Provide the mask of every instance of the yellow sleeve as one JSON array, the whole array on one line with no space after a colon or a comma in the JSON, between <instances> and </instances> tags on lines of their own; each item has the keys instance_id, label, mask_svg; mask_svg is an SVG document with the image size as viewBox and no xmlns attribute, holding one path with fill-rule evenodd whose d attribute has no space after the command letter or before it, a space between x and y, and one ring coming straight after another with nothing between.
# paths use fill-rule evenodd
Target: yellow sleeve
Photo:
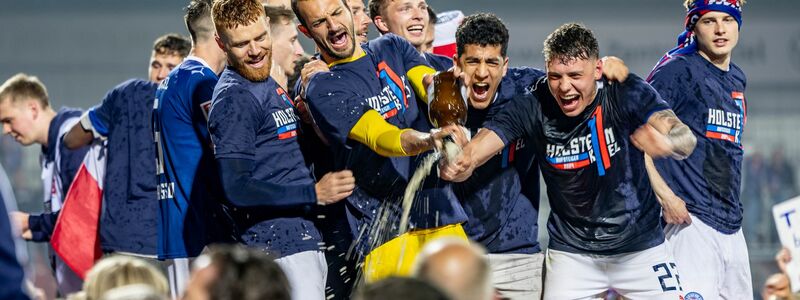
<instances>
[{"instance_id":1,"label":"yellow sleeve","mask_svg":"<svg viewBox=\"0 0 800 300\"><path fill-rule=\"evenodd\" d=\"M413 89L419 100L427 104L427 91L423 84L423 79L425 75L434 75L437 71L425 65L419 65L410 69L406 74Z\"/></svg>"},{"instance_id":2,"label":"yellow sleeve","mask_svg":"<svg viewBox=\"0 0 800 300\"><path fill-rule=\"evenodd\" d=\"M402 147L401 138L402 133L411 129L401 129L389 123L375 110L370 110L365 113L362 116L349 132L348 137L367 146L374 151L383 156L388 157L409 156Z\"/></svg>"}]
</instances>

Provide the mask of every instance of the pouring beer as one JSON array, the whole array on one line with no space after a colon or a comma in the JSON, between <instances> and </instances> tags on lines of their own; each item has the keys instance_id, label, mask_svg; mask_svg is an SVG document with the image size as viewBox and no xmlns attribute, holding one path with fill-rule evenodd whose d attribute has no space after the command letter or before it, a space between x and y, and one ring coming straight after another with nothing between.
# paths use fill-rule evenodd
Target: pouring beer
<instances>
[{"instance_id":1,"label":"pouring beer","mask_svg":"<svg viewBox=\"0 0 800 300\"><path fill-rule=\"evenodd\" d=\"M461 92L461 86L459 81L451 69L450 71L439 72L434 75L433 82L433 92L429 94L429 101L428 105L430 122L433 126L438 128L453 124L462 126L465 124L467 116L467 106Z\"/></svg>"}]
</instances>

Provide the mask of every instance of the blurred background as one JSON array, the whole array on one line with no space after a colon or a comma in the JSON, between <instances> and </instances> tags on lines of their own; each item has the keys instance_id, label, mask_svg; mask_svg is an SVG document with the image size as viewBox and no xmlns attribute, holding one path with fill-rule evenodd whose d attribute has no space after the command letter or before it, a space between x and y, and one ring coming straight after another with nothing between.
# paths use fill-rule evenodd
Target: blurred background
<instances>
[{"instance_id":1,"label":"blurred background","mask_svg":"<svg viewBox=\"0 0 800 300\"><path fill-rule=\"evenodd\" d=\"M170 31L188 36L182 20L184 1L139 0L135 1L97 0L48 1L42 0L0 0L0 81L20 72L36 75L46 84L54 107L67 106L87 108L96 104L109 89L129 78L145 78L153 39ZM742 198L745 212L744 228L749 247L754 289L757 296L766 276L777 271L773 258L779 246L771 211L772 205L798 195L797 167L800 163L800 70L800 0L751 0L744 8L742 29L739 43L733 54L733 62L739 65L749 77L746 95L749 112L744 137L745 156ZM681 32L685 11L680 0L608 0L596 1L574 0L501 0L487 1L427 0L437 12L458 9L467 14L478 12L494 12L507 23L511 35L509 54L511 66L531 66L543 68L542 40L561 23L579 21L593 29L600 42L601 54L621 57L634 73L644 77L664 52L674 46L677 34ZM22 148L11 138L4 136L0 139L0 160L11 178L21 210L35 212L42 211L42 191L37 147ZM47 288L52 296L52 278L45 261L45 246L28 243L38 286ZM548 208L543 189L540 224L545 224ZM300 38L307 52L313 52L311 40ZM541 240L546 246L547 238L543 230ZM374 26L370 35L375 36Z\"/></svg>"}]
</instances>

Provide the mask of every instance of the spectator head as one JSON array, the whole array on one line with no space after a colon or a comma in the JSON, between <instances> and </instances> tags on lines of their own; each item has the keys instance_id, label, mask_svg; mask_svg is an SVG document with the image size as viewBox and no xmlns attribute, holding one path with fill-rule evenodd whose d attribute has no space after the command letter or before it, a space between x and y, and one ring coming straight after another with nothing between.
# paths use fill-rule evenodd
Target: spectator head
<instances>
[{"instance_id":1,"label":"spectator head","mask_svg":"<svg viewBox=\"0 0 800 300\"><path fill-rule=\"evenodd\" d=\"M212 248L210 252L200 257L195 261L193 273L184 296L184 300L198 300L202 299L219 300L233 299L240 300L255 300L260 299L283 300L291 300L291 294L288 280L283 272L274 260L263 252L238 245L220 245Z\"/></svg>"},{"instance_id":2,"label":"spectator head","mask_svg":"<svg viewBox=\"0 0 800 300\"><path fill-rule=\"evenodd\" d=\"M134 284L113 288L105 293L100 300L167 300L166 296L156 291L151 286L140 284Z\"/></svg>"},{"instance_id":3,"label":"spectator head","mask_svg":"<svg viewBox=\"0 0 800 300\"><path fill-rule=\"evenodd\" d=\"M414 276L430 283L444 291L449 297L455 300L485 300L492 299L494 291L491 284L491 271L483 249L478 246L459 239L443 238L427 244L417 258L414 270Z\"/></svg>"},{"instance_id":4,"label":"spectator head","mask_svg":"<svg viewBox=\"0 0 800 300\"><path fill-rule=\"evenodd\" d=\"M357 300L407 300L411 299L420 300L445 300L450 299L443 293L434 286L420 279L405 277L389 277L366 286L363 289L356 297Z\"/></svg>"},{"instance_id":5,"label":"spectator head","mask_svg":"<svg viewBox=\"0 0 800 300\"><path fill-rule=\"evenodd\" d=\"M102 259L95 264L87 274L83 285L83 289L75 299L97 300L101 299L109 291L115 288L129 285L138 284L145 285L160 295L166 296L169 291L167 280L163 274L150 264L140 259L123 255L106 257Z\"/></svg>"},{"instance_id":6,"label":"spectator head","mask_svg":"<svg viewBox=\"0 0 800 300\"><path fill-rule=\"evenodd\" d=\"M792 299L792 294L790 286L790 281L788 277L785 273L777 273L768 277L764 285L762 292L762 299Z\"/></svg>"}]
</instances>

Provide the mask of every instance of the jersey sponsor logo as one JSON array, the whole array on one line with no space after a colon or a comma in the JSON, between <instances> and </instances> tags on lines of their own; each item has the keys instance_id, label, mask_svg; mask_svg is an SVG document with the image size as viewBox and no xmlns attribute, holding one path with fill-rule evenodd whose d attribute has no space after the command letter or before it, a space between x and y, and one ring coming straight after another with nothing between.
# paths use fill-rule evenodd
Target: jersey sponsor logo
<instances>
[{"instance_id":1,"label":"jersey sponsor logo","mask_svg":"<svg viewBox=\"0 0 800 300\"><path fill-rule=\"evenodd\" d=\"M405 78L397 75L386 63L382 61L378 65L377 77L382 81L383 87L378 95L370 97L366 99L368 105L380 113L386 120L400 113L403 113L408 106L408 100L407 102L408 93L405 82Z\"/></svg>"},{"instance_id":2,"label":"jersey sponsor logo","mask_svg":"<svg viewBox=\"0 0 800 300\"><path fill-rule=\"evenodd\" d=\"M706 130L706 137L713 139L722 140L734 143L741 147L741 134L746 121L746 105L743 92L732 92L731 96L738 109L736 112L731 112L720 109L713 108L709 108Z\"/></svg>"},{"instance_id":3,"label":"jersey sponsor logo","mask_svg":"<svg viewBox=\"0 0 800 300\"><path fill-rule=\"evenodd\" d=\"M209 115L212 103L212 100L208 100L199 104L200 108L203 113L203 114L205 118L207 122L209 118Z\"/></svg>"},{"instance_id":4,"label":"jersey sponsor logo","mask_svg":"<svg viewBox=\"0 0 800 300\"><path fill-rule=\"evenodd\" d=\"M158 184L158 196L159 200L171 199L174 198L175 185L174 182L163 182Z\"/></svg>"},{"instance_id":5,"label":"jersey sponsor logo","mask_svg":"<svg viewBox=\"0 0 800 300\"><path fill-rule=\"evenodd\" d=\"M700 294L696 292L688 292L684 297L685 300L702 300L704 299L701 294Z\"/></svg>"},{"instance_id":6,"label":"jersey sponsor logo","mask_svg":"<svg viewBox=\"0 0 800 300\"><path fill-rule=\"evenodd\" d=\"M620 151L620 147L615 138L613 128L605 128L602 115L602 107L598 106L592 116L588 121L588 125L590 128L590 133L584 136L575 137L565 144L561 145L547 144L547 160L550 165L558 169L565 170L571 170L580 169L588 166L592 163L596 163L599 175L604 176L606 170L610 168L611 164L610 158Z\"/></svg>"},{"instance_id":7,"label":"jersey sponsor logo","mask_svg":"<svg viewBox=\"0 0 800 300\"><path fill-rule=\"evenodd\" d=\"M275 111L271 113L277 128L278 139L281 140L292 138L297 136L297 116L295 115L293 106L291 101L284 90L280 87L276 89L277 93L289 107L282 110Z\"/></svg>"}]
</instances>

